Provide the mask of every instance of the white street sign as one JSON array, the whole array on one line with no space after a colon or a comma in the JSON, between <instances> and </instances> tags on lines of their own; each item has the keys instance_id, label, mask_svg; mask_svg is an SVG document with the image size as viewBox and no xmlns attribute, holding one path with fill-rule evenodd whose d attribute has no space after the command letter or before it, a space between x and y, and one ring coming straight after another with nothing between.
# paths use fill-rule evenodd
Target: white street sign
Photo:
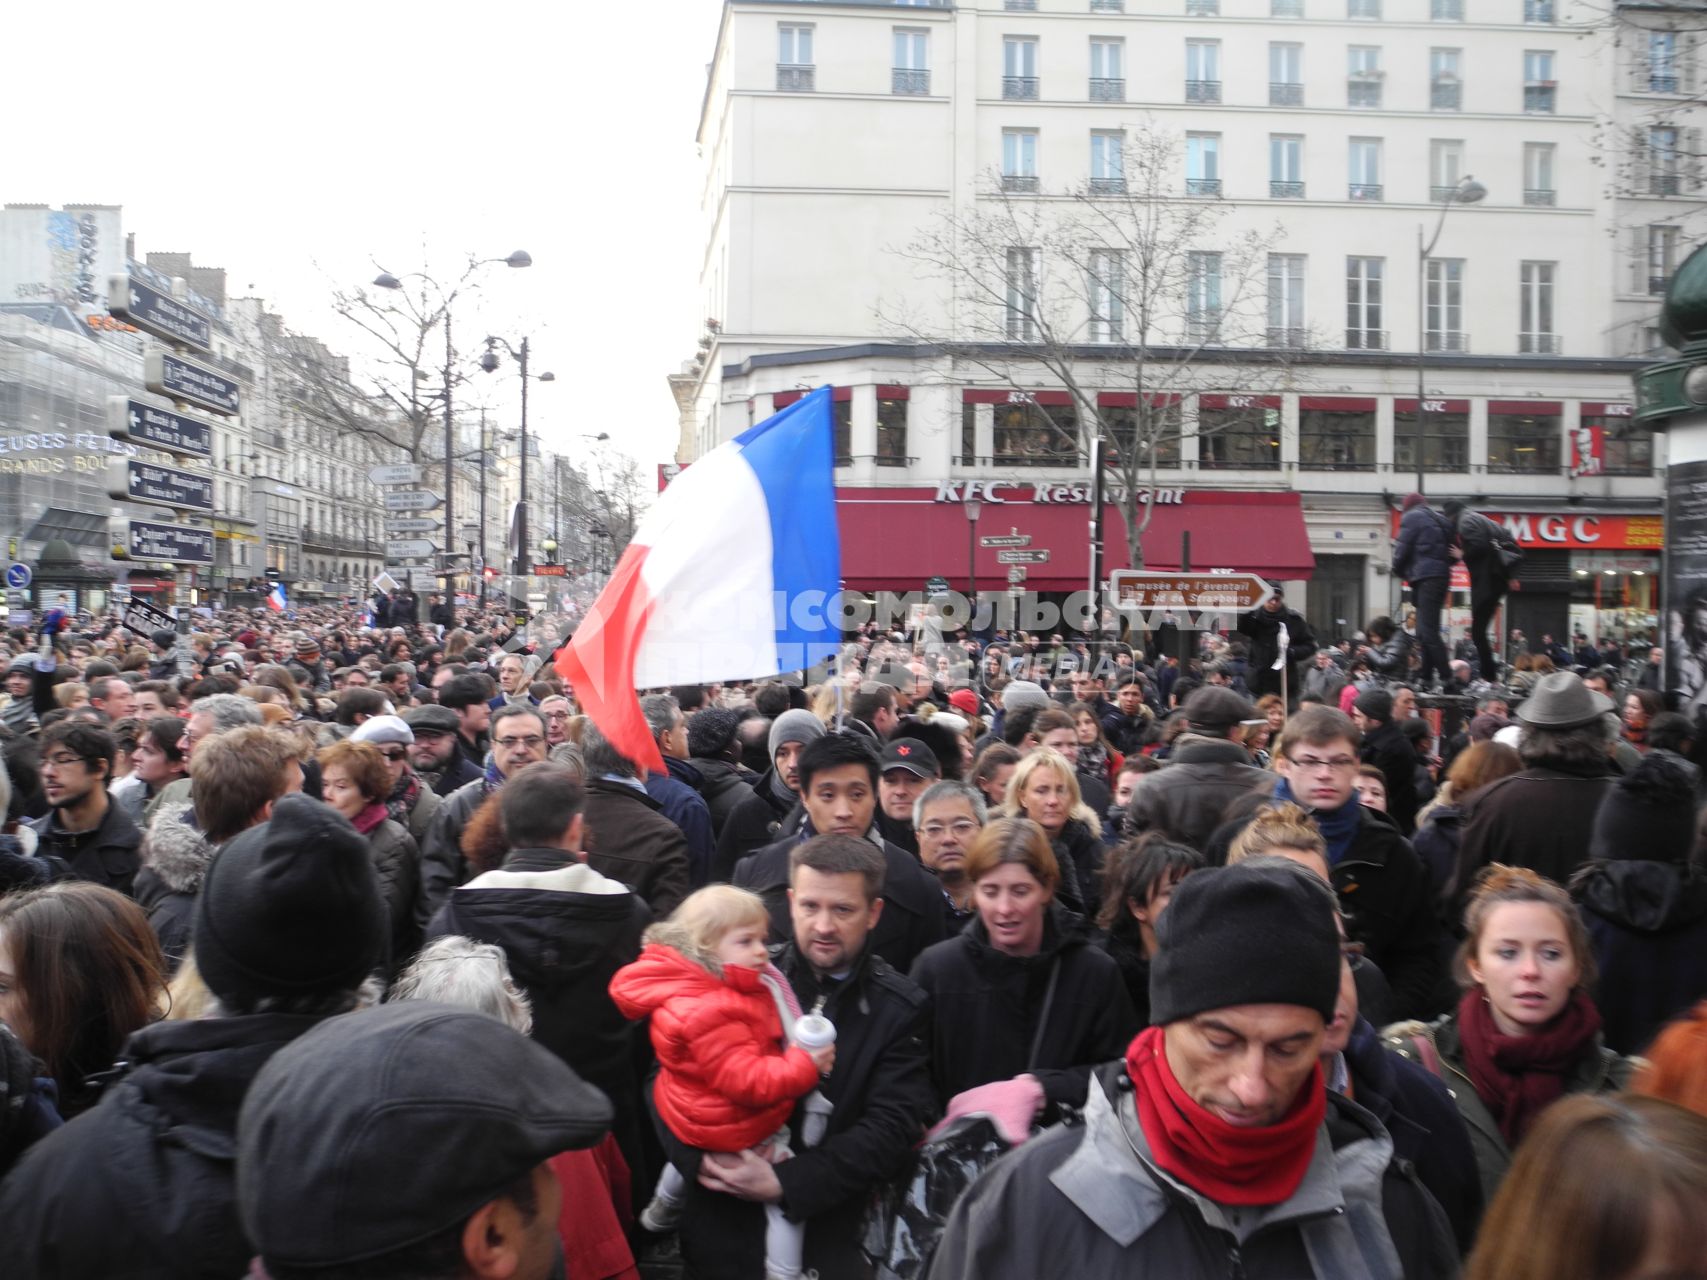
<instances>
[{"instance_id":1,"label":"white street sign","mask_svg":"<svg viewBox=\"0 0 1707 1280\"><path fill-rule=\"evenodd\" d=\"M436 544L426 538L414 539L388 540L385 544L385 553L387 561L430 557L439 550Z\"/></svg>"},{"instance_id":2,"label":"white street sign","mask_svg":"<svg viewBox=\"0 0 1707 1280\"><path fill-rule=\"evenodd\" d=\"M416 517L388 516L386 523L387 536L393 536L435 532L442 528L443 523L441 519L430 517Z\"/></svg>"},{"instance_id":3,"label":"white street sign","mask_svg":"<svg viewBox=\"0 0 1707 1280\"><path fill-rule=\"evenodd\" d=\"M442 504L443 500L442 496L427 490L393 490L384 493L384 504L387 511L422 511L434 509Z\"/></svg>"},{"instance_id":4,"label":"white street sign","mask_svg":"<svg viewBox=\"0 0 1707 1280\"><path fill-rule=\"evenodd\" d=\"M390 464L374 466L368 473L368 478L372 484L380 486L419 484L423 478L423 468L416 464Z\"/></svg>"},{"instance_id":5,"label":"white street sign","mask_svg":"<svg viewBox=\"0 0 1707 1280\"><path fill-rule=\"evenodd\" d=\"M1010 584L1017 584L1026 580L1026 569L1022 566L1015 566L1008 569L1008 580Z\"/></svg>"}]
</instances>

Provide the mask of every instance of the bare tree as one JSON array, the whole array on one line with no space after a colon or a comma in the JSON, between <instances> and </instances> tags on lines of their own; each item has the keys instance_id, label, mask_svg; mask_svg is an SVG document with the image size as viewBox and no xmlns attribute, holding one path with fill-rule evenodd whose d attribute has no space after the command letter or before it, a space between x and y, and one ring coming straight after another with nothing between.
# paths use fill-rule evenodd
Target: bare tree
<instances>
[{"instance_id":1,"label":"bare tree","mask_svg":"<svg viewBox=\"0 0 1707 1280\"><path fill-rule=\"evenodd\" d=\"M945 287L943 314L893 313L879 307L879 319L892 329L984 371L1012 389L1000 428L1006 448L996 458L1020 465L1076 466L1098 438L1124 518L1128 554L1133 567L1143 566L1142 540L1153 506L1138 495L1155 487L1159 462L1178 461L1179 442L1193 434L1204 440L1233 426L1264 426L1261 409L1236 409L1213 425L1188 413L1198 392L1255 393L1289 384L1297 351L1308 345L1308 333L1282 308L1271 314L1268 293L1270 255L1284 234L1280 226L1241 229L1217 182L1198 182L1181 197L1179 137L1147 127L1106 152L1098 176L1060 195L1041 192L1034 177L995 174L972 207L945 209L900 253ZM1031 391L1050 381L1067 391L1068 406L1036 405Z\"/></svg>"}]
</instances>

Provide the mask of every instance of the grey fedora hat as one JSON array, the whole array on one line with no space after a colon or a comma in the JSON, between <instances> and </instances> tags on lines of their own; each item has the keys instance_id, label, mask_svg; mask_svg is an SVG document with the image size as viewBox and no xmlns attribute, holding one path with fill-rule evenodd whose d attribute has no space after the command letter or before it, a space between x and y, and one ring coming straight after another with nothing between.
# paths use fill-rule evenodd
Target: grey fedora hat
<instances>
[{"instance_id":1,"label":"grey fedora hat","mask_svg":"<svg viewBox=\"0 0 1707 1280\"><path fill-rule=\"evenodd\" d=\"M1536 682L1533 691L1516 710L1515 715L1521 723L1535 727L1564 729L1585 725L1614 710L1613 702L1602 694L1589 690L1574 672L1562 671L1545 675Z\"/></svg>"}]
</instances>

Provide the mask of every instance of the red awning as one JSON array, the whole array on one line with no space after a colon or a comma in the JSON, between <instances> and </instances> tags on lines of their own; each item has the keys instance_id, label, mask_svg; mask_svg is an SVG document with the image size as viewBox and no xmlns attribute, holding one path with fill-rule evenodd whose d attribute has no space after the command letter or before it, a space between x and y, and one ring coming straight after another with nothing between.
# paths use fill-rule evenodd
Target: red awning
<instances>
[{"instance_id":1,"label":"red awning","mask_svg":"<svg viewBox=\"0 0 1707 1280\"><path fill-rule=\"evenodd\" d=\"M1298 493L1178 490L1180 502L1158 502L1142 541L1147 569L1178 569L1182 532L1191 532L1191 568L1256 572L1272 580L1307 580L1315 568ZM938 489L838 488L844 583L850 591L920 591L927 579L940 575L958 590L967 583L969 527L961 501L935 501ZM1030 486L1003 486L997 492L1002 501L985 500L975 532L979 537L1019 533L1031 536L1027 550L1050 552L1048 563L1026 565L1025 590L1050 592L1075 591L1088 585L1090 506L1059 500L1063 486L1045 486L1056 500L1036 503ZM1105 572L1128 567L1126 528L1117 506L1105 506ZM1009 565L998 561L998 549L978 547L974 553L978 588L985 591L1007 590Z\"/></svg>"}]
</instances>

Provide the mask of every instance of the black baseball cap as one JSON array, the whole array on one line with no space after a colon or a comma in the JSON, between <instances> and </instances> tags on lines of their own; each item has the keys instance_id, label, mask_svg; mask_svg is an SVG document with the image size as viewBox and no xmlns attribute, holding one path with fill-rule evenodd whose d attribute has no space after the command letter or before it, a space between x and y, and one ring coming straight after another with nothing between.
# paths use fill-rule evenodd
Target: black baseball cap
<instances>
[{"instance_id":1,"label":"black baseball cap","mask_svg":"<svg viewBox=\"0 0 1707 1280\"><path fill-rule=\"evenodd\" d=\"M922 778L936 779L942 777L941 765L933 750L921 740L907 737L890 740L885 746L881 758L881 770L886 773L893 769L905 769Z\"/></svg>"},{"instance_id":2,"label":"black baseball cap","mask_svg":"<svg viewBox=\"0 0 1707 1280\"><path fill-rule=\"evenodd\" d=\"M459 1223L554 1155L596 1145L608 1129L614 1112L604 1093L581 1080L558 1056L488 1015L430 1002L404 1001L327 1019L276 1053L259 1072L245 1098L238 1122L237 1203L247 1236L264 1261L307 1269L350 1265L394 1253Z\"/></svg>"}]
</instances>

